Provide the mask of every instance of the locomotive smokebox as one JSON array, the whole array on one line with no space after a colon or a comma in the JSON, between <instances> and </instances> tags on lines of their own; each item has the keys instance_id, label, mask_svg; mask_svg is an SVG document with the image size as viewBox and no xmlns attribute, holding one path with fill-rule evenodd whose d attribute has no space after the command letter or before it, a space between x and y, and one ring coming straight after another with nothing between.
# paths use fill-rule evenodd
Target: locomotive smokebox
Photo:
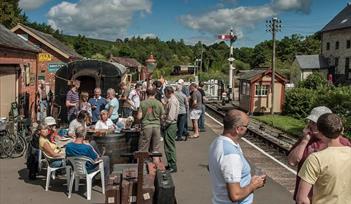
<instances>
[{"instance_id":1,"label":"locomotive smokebox","mask_svg":"<svg viewBox=\"0 0 351 204\"><path fill-rule=\"evenodd\" d=\"M124 78L126 71L126 67L120 64L116 63L107 62L98 60L80 60L69 63L61 68L56 72L55 81L55 102L57 106L61 109L59 117L62 122L67 122L67 109L65 105L66 95L69 90L69 84L71 80L78 80L81 82L79 92L83 91L88 92L90 97L92 97L94 93L94 89L97 87L101 88L102 96L105 97L106 95L107 89L112 88L117 91L120 83Z\"/></svg>"}]
</instances>

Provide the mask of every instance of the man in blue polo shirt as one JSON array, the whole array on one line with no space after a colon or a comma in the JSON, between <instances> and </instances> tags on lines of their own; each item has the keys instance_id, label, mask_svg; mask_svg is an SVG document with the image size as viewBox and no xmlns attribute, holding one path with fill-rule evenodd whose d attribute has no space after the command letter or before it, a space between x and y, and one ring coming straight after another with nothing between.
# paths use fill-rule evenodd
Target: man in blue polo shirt
<instances>
[{"instance_id":1,"label":"man in blue polo shirt","mask_svg":"<svg viewBox=\"0 0 351 204\"><path fill-rule=\"evenodd\" d=\"M249 122L249 117L243 112L236 110L230 110L225 116L223 120L224 128L223 134L217 137L211 144L209 152L209 170L211 179L213 196L212 201L213 204L249 204L253 203L253 191L264 186L265 180L265 175L261 176L253 176L252 178L250 173L251 169L249 164L245 158L238 142L246 133Z\"/></svg>"},{"instance_id":2,"label":"man in blue polo shirt","mask_svg":"<svg viewBox=\"0 0 351 204\"><path fill-rule=\"evenodd\" d=\"M91 104L92 108L92 121L94 125L100 118L100 114L101 110L104 110L105 106L107 103L106 99L102 97L101 96L101 89L99 88L95 88L94 91L94 97L89 99L88 103L89 102Z\"/></svg>"},{"instance_id":3,"label":"man in blue polo shirt","mask_svg":"<svg viewBox=\"0 0 351 204\"><path fill-rule=\"evenodd\" d=\"M110 170L110 160L108 156L104 156L100 157L98 154L90 144L85 142L84 139L86 135L86 131L84 127L81 126L76 129L75 134L76 139L72 142L67 144L65 152L67 157L80 156L85 156L90 158L95 161L99 159L103 159L105 181L109 180L108 179L109 174ZM86 167L88 172L92 172L99 168L97 164L93 164L89 162L87 162Z\"/></svg>"}]
</instances>

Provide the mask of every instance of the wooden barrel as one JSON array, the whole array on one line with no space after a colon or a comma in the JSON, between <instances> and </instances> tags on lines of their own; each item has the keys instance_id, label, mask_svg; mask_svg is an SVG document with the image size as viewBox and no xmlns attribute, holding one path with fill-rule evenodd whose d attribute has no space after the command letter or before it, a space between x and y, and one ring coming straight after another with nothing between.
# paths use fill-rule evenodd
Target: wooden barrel
<instances>
[{"instance_id":1,"label":"wooden barrel","mask_svg":"<svg viewBox=\"0 0 351 204\"><path fill-rule=\"evenodd\" d=\"M104 136L95 136L94 139L97 144L99 151L105 155L110 157L110 167L113 167L113 163L114 164L128 163L131 159L127 157L121 157L121 154L126 153L132 153L138 149L138 142L139 138L138 135L133 134L133 135L126 133L111 133L113 134L108 134Z\"/></svg>"}]
</instances>

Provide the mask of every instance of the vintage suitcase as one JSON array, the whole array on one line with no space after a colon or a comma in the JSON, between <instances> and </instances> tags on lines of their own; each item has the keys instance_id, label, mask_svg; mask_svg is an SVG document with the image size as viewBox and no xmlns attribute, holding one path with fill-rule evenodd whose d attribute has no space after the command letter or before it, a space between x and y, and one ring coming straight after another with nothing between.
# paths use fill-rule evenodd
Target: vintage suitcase
<instances>
[{"instance_id":1,"label":"vintage suitcase","mask_svg":"<svg viewBox=\"0 0 351 204\"><path fill-rule=\"evenodd\" d=\"M123 179L121 183L121 204L128 204L130 203L129 200L130 183L131 182L127 181L129 180Z\"/></svg>"},{"instance_id":2,"label":"vintage suitcase","mask_svg":"<svg viewBox=\"0 0 351 204\"><path fill-rule=\"evenodd\" d=\"M106 186L106 190L105 197L106 197L105 204L120 204L120 189L121 175L119 174L111 174L109 178Z\"/></svg>"},{"instance_id":3,"label":"vintage suitcase","mask_svg":"<svg viewBox=\"0 0 351 204\"><path fill-rule=\"evenodd\" d=\"M145 175L143 179L144 179L143 184L143 191L142 195L143 199L143 204L153 204L153 200L155 192L154 179L155 181L155 175L153 175L147 174L149 175Z\"/></svg>"},{"instance_id":4,"label":"vintage suitcase","mask_svg":"<svg viewBox=\"0 0 351 204\"><path fill-rule=\"evenodd\" d=\"M166 171L163 171L157 170L156 174L155 183L155 189L154 204L173 204L176 202L175 197L175 187L170 173Z\"/></svg>"}]
</instances>

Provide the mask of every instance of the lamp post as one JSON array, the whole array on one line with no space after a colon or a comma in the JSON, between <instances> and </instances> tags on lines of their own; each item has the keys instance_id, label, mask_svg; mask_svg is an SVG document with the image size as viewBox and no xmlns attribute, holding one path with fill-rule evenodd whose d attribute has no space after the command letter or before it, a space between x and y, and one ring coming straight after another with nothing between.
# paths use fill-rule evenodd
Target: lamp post
<instances>
[{"instance_id":1,"label":"lamp post","mask_svg":"<svg viewBox=\"0 0 351 204\"><path fill-rule=\"evenodd\" d=\"M146 67L147 67L148 74L147 75L147 88L149 88L149 83L151 82L149 82L151 78L151 76L153 72L157 65L157 62L153 55L154 54L150 54L149 58L145 60Z\"/></svg>"}]
</instances>

